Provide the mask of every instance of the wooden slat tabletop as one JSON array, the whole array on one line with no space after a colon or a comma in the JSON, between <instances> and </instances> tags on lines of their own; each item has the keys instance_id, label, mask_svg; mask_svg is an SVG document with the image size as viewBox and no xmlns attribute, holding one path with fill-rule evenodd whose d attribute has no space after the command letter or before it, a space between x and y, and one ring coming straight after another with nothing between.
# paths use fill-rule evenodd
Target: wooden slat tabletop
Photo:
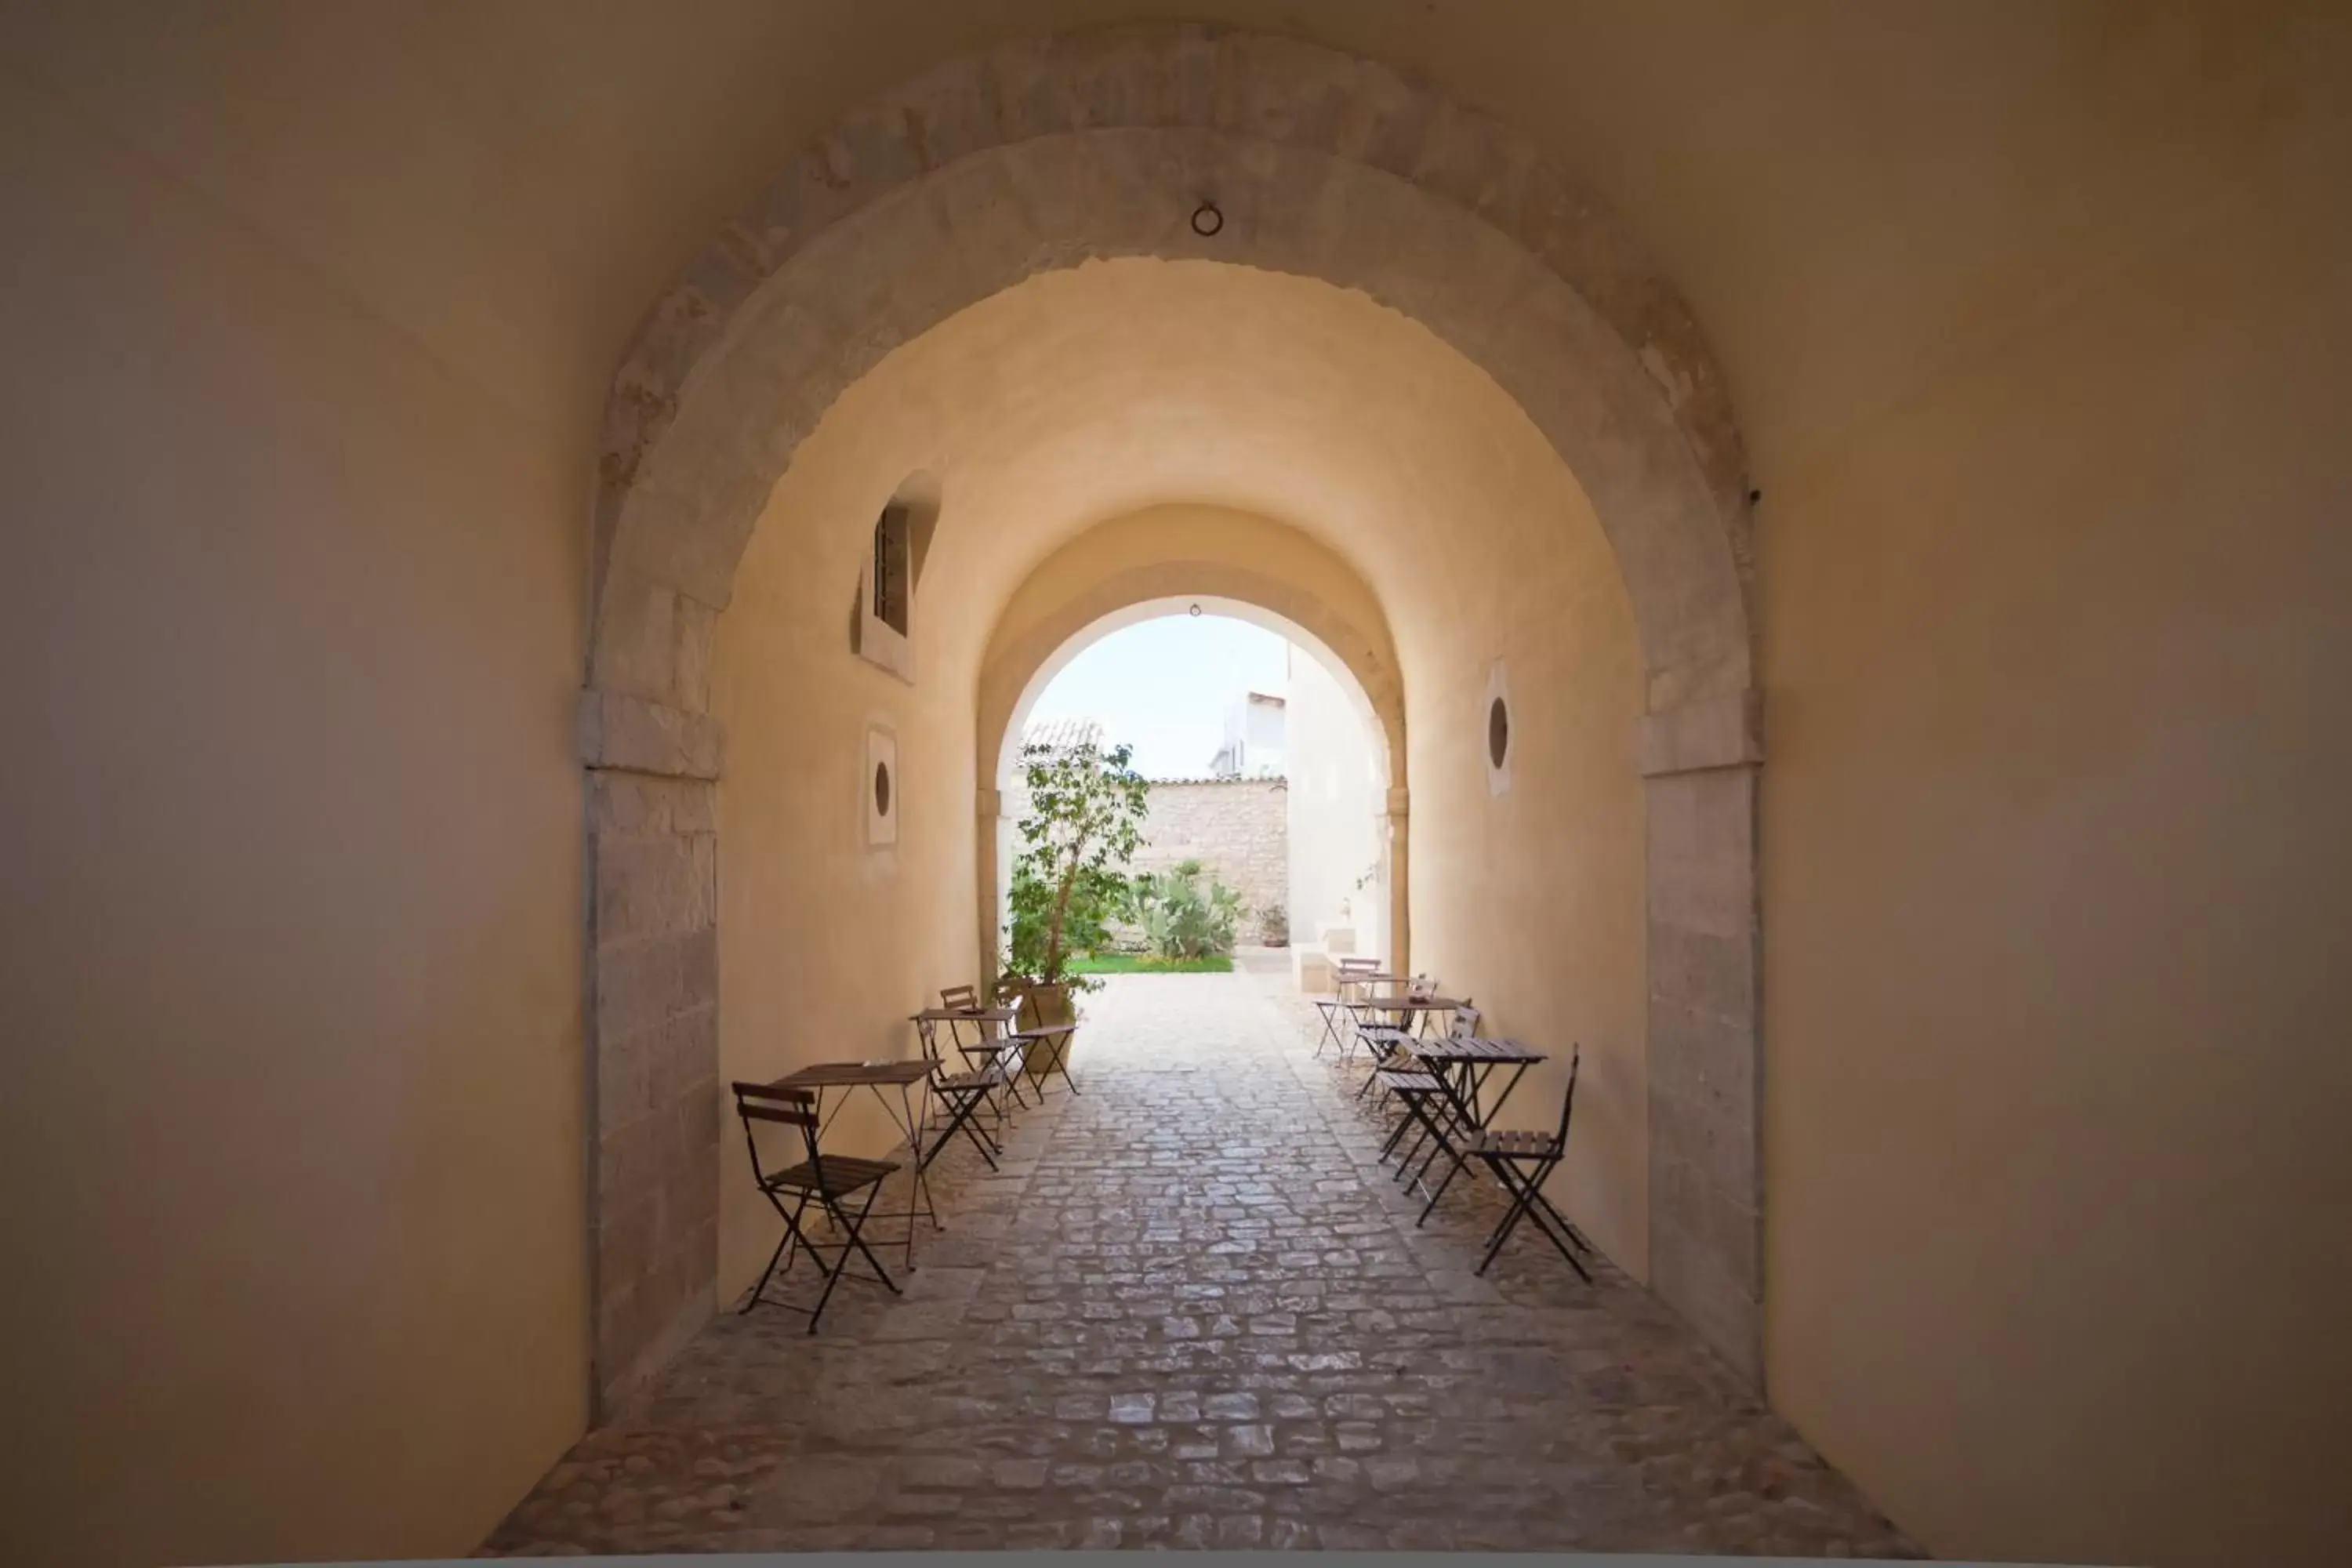
<instances>
[{"instance_id":1,"label":"wooden slat tabletop","mask_svg":"<svg viewBox=\"0 0 2352 1568\"><path fill-rule=\"evenodd\" d=\"M1549 1055L1513 1039L1476 1037L1457 1038L1444 1037L1410 1042L1410 1047L1414 1057L1430 1061L1485 1062L1505 1064L1532 1064L1549 1060Z\"/></svg>"},{"instance_id":2,"label":"wooden slat tabletop","mask_svg":"<svg viewBox=\"0 0 2352 1568\"><path fill-rule=\"evenodd\" d=\"M1017 1020L1017 1008L971 1009L931 1007L911 1016L911 1022L952 1022L973 1021L1003 1024Z\"/></svg>"},{"instance_id":3,"label":"wooden slat tabletop","mask_svg":"<svg viewBox=\"0 0 2352 1568\"><path fill-rule=\"evenodd\" d=\"M813 1064L776 1080L770 1087L798 1089L866 1085L909 1085L929 1075L930 1064L919 1058L901 1060L869 1062L841 1062Z\"/></svg>"}]
</instances>

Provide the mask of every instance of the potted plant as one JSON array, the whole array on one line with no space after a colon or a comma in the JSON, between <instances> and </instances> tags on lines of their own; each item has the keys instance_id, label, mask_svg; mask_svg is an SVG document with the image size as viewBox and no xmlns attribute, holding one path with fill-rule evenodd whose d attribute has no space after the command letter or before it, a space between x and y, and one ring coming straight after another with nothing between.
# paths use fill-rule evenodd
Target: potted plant
<instances>
[{"instance_id":1,"label":"potted plant","mask_svg":"<svg viewBox=\"0 0 2352 1568\"><path fill-rule=\"evenodd\" d=\"M1108 925L1129 896L1129 863L1140 845L1148 805L1148 782L1131 768L1131 747L1122 744L1105 750L1089 741L1068 746L1025 745L1022 762L1030 806L1017 826L1023 846L1013 864L1010 894L1012 920L999 994L1019 1003L1021 1026L1031 1028L1075 1022L1074 993L1096 987L1097 979L1067 973L1072 955L1096 950L1108 938ZM1050 1057L1029 1064L1034 1079L1057 1065Z\"/></svg>"}]
</instances>

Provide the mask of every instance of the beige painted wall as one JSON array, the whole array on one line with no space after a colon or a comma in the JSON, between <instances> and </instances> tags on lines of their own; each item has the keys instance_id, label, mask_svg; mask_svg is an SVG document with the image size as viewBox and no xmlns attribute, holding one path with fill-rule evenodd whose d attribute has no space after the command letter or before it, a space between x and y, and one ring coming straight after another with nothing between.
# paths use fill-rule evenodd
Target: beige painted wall
<instances>
[{"instance_id":1,"label":"beige painted wall","mask_svg":"<svg viewBox=\"0 0 2352 1568\"><path fill-rule=\"evenodd\" d=\"M1482 512L1496 522L1487 541L1452 556L1418 595L1439 610L1417 635L1399 634L1408 673L1412 969L1482 1006L1482 1033L1524 1038L1555 1058L1528 1075L1503 1113L1506 1125L1555 1125L1571 1046L1582 1047L1573 1129L1553 1195L1595 1243L1637 1279L1647 1273L1647 1131L1643 948L1643 800L1636 767L1643 673L1630 608L1606 542L1563 471L1512 440L1492 454ZM1513 690L1509 794L1488 791L1486 698L1491 663L1503 660Z\"/></svg>"},{"instance_id":2,"label":"beige painted wall","mask_svg":"<svg viewBox=\"0 0 2352 1568\"><path fill-rule=\"evenodd\" d=\"M1384 803L1366 725L1350 696L1318 658L1292 643L1287 655L1286 700L1290 915L1293 944L1318 944L1324 926L1339 921L1344 904L1359 955L1384 952L1384 886L1376 877L1359 889L1358 881L1378 867L1382 849L1379 812Z\"/></svg>"},{"instance_id":3,"label":"beige painted wall","mask_svg":"<svg viewBox=\"0 0 2352 1568\"><path fill-rule=\"evenodd\" d=\"M1768 749L1764 806L1772 1388L1777 1401L1885 1506L1933 1547L1972 1555L2211 1563L2337 1560L2352 1536L2352 1162L2342 1123L2352 1096L2343 961L2352 912L2346 679L2352 671L2352 455L2344 428L2352 345L2342 102L2294 96L2283 71L2226 120L2231 168L2185 182L2143 215L2128 266L2059 252L2050 304L1953 350L1946 369L1769 489L1763 515Z\"/></svg>"},{"instance_id":4,"label":"beige painted wall","mask_svg":"<svg viewBox=\"0 0 2352 1568\"><path fill-rule=\"evenodd\" d=\"M578 1433L584 1415L578 773L569 728L582 652L583 441L563 442L194 189L90 129L42 88L0 74L0 444L6 451L0 787L0 1168L8 1284L0 1293L0 1559L13 1563L196 1562L466 1552Z\"/></svg>"},{"instance_id":5,"label":"beige painted wall","mask_svg":"<svg viewBox=\"0 0 2352 1568\"><path fill-rule=\"evenodd\" d=\"M915 679L911 684L851 653L847 627L877 514L919 458L925 421L886 396L853 395L802 448L748 547L713 655L711 710L729 725L728 773L720 786L720 1079L769 1080L812 1062L909 1057L919 1048L908 1018L947 985L978 982L971 939L973 785L971 658L956 611L954 552L937 538L912 606ZM719 1300L726 1307L753 1282L782 1232L772 1210L755 1192L730 1100L721 1137ZM879 848L866 841L866 731L877 724L896 735L898 760L898 842ZM881 1157L898 1140L883 1111L861 1089L826 1135L828 1150ZM770 1128L761 1146L798 1157ZM898 1236L899 1222L882 1222L875 1234Z\"/></svg>"}]
</instances>

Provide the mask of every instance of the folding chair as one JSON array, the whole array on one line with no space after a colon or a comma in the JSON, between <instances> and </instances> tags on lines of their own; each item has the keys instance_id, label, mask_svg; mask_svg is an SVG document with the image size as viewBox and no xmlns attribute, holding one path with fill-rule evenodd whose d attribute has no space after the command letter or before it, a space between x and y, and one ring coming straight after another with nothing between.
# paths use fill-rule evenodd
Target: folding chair
<instances>
[{"instance_id":1,"label":"folding chair","mask_svg":"<svg viewBox=\"0 0 2352 1568\"><path fill-rule=\"evenodd\" d=\"M1375 1005L1360 1004L1354 1010L1358 1018L1356 1033L1359 1042L1366 1047L1373 1061L1374 1071L1359 1089L1358 1099L1362 1100L1377 1081L1380 1069L1393 1067L1413 1037L1413 1030L1408 1026L1373 1021L1369 1015L1379 1010ZM1413 977L1407 986L1406 996L1409 1000L1423 1000L1435 994L1436 980L1424 974Z\"/></svg>"},{"instance_id":2,"label":"folding chair","mask_svg":"<svg viewBox=\"0 0 2352 1568\"><path fill-rule=\"evenodd\" d=\"M1018 1032L1008 1037L1017 1044L1024 1064L1033 1053L1041 1054L1043 1065L1037 1070L1034 1082L1038 1093L1039 1104L1043 1104L1045 1082L1058 1070L1075 1097L1078 1092L1069 1072L1067 1060L1076 1025L1072 1022L1045 1026Z\"/></svg>"},{"instance_id":3,"label":"folding chair","mask_svg":"<svg viewBox=\"0 0 2352 1568\"><path fill-rule=\"evenodd\" d=\"M814 1310L776 1302L793 1311L807 1311L813 1334L835 1289L845 1271L853 1250L866 1258L879 1281L895 1295L901 1292L859 1234L887 1178L900 1168L899 1163L820 1153L816 1097L810 1091L735 1081L731 1086L745 1134L756 1184L784 1222L785 1233L740 1311L747 1314L759 1302L781 1262L789 1273L792 1248L805 1248L825 1278L826 1283ZM799 1128L806 1159L772 1173L764 1167L754 1124L764 1121ZM801 1222L814 1200L844 1233L839 1258L829 1266ZM841 1201L864 1191L865 1202L853 1214ZM789 1209L783 1200L788 1194L796 1200Z\"/></svg>"},{"instance_id":4,"label":"folding chair","mask_svg":"<svg viewBox=\"0 0 2352 1568\"><path fill-rule=\"evenodd\" d=\"M1494 1233L1476 1273L1483 1276L1522 1218L1533 1217L1538 1228L1588 1284L1592 1278L1570 1247L1591 1253L1591 1245L1542 1193L1544 1184L1563 1158L1570 1128L1580 1050L1572 1049L1570 1071L1557 1131L1479 1131L1463 1141L1462 1153L1486 1163L1514 1199Z\"/></svg>"},{"instance_id":5,"label":"folding chair","mask_svg":"<svg viewBox=\"0 0 2352 1568\"><path fill-rule=\"evenodd\" d=\"M1005 1054L1013 1049L1002 1037L989 1038L982 1025L982 1038L967 1045L951 1025L950 1036L968 1065L976 1064L982 1068L998 1064ZM971 984L942 988L940 994L943 1009L978 1011L982 1006L976 988ZM1004 1088L1015 1104L1025 1108L1027 1104L1014 1073L1007 1073ZM1005 1112L1000 1104L997 1118L1000 1127L1003 1122Z\"/></svg>"},{"instance_id":6,"label":"folding chair","mask_svg":"<svg viewBox=\"0 0 2352 1568\"><path fill-rule=\"evenodd\" d=\"M1317 998L1315 1004L1322 1020L1324 1034L1313 1055L1319 1058L1327 1047L1337 1050L1344 1059L1347 1046L1340 1034L1339 1020L1349 1001L1349 987L1363 983L1357 977L1377 973L1379 960L1368 958L1340 957L1333 966L1334 994Z\"/></svg>"},{"instance_id":7,"label":"folding chair","mask_svg":"<svg viewBox=\"0 0 2352 1568\"><path fill-rule=\"evenodd\" d=\"M1371 983L1370 976L1379 973L1376 960L1356 961L1371 966L1358 971L1340 985L1335 1013L1341 1039L1340 1060L1352 1060L1356 1046L1362 1043L1360 1030L1372 1021L1371 1011L1366 1001L1366 989Z\"/></svg>"},{"instance_id":8,"label":"folding chair","mask_svg":"<svg viewBox=\"0 0 2352 1568\"><path fill-rule=\"evenodd\" d=\"M1402 1152L1396 1179L1402 1182L1425 1147L1429 1150L1418 1173L1423 1179L1439 1153L1450 1148L1448 1139L1463 1120L1444 1079L1423 1064L1411 1060L1409 1042L1391 1058L1396 1065L1376 1069L1372 1077L1382 1091L1382 1103L1394 1099L1404 1111L1381 1151L1381 1157L1397 1149L1408 1132L1415 1133L1412 1143ZM1454 1038L1475 1037L1480 1016L1478 1009L1466 1000L1454 1013L1449 1034Z\"/></svg>"},{"instance_id":9,"label":"folding chair","mask_svg":"<svg viewBox=\"0 0 2352 1568\"><path fill-rule=\"evenodd\" d=\"M976 1148L992 1171L998 1168L995 1156L1003 1150L975 1116L1004 1084L1005 1071L1000 1060L980 1068L958 1072L949 1071L938 1047L934 1026L929 1020L918 1020L918 1034L930 1068L929 1090L941 1105L944 1119L929 1148L921 1148L919 1128L916 1152L919 1171L926 1169L959 1131Z\"/></svg>"}]
</instances>

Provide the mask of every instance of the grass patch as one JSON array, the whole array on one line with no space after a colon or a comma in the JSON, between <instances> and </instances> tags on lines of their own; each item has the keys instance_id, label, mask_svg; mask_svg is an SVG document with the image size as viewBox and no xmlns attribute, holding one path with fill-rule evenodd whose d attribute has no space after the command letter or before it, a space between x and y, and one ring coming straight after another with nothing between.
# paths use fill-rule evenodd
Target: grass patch
<instances>
[{"instance_id":1,"label":"grass patch","mask_svg":"<svg viewBox=\"0 0 2352 1568\"><path fill-rule=\"evenodd\" d=\"M1194 959L1163 959L1145 953L1107 952L1076 957L1066 966L1070 973L1086 974L1138 973L1232 973L1234 966L1231 955L1213 955Z\"/></svg>"}]
</instances>

